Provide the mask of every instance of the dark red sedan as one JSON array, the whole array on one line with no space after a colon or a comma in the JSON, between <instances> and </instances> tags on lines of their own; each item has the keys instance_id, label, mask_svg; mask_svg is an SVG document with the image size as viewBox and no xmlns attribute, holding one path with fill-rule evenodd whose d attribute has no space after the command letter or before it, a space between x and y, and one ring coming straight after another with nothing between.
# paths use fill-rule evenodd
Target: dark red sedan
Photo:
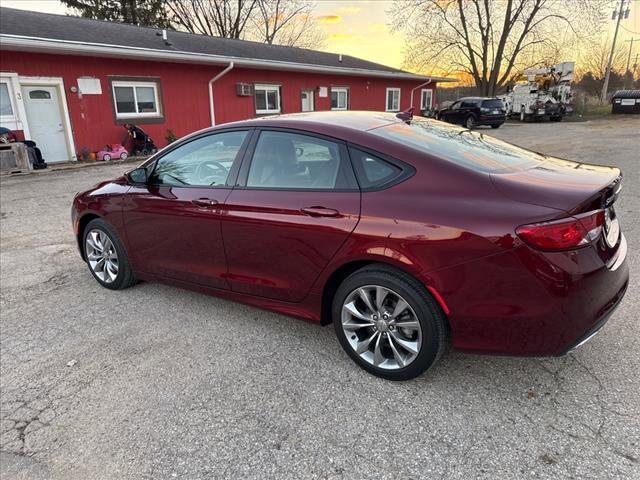
<instances>
[{"instance_id":1,"label":"dark red sedan","mask_svg":"<svg viewBox=\"0 0 640 480\"><path fill-rule=\"evenodd\" d=\"M620 302L628 284L627 246L616 216L615 203L622 187L620 170L540 155L479 133L424 118L369 112L322 112L244 121L199 131L167 147L123 177L103 183L74 197L72 213L73 227L83 259L98 282L109 289L124 289L139 280L167 282L325 324L333 323L340 344L356 363L371 373L390 379L411 379L431 367L449 343L456 349L475 352L536 356L564 354L596 334Z\"/></svg>"}]
</instances>

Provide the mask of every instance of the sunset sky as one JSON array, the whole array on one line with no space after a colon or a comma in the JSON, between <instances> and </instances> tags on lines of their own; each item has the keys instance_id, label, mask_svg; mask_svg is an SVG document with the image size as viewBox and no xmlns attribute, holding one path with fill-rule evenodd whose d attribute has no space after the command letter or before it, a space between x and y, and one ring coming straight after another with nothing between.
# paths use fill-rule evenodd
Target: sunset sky
<instances>
[{"instance_id":1,"label":"sunset sky","mask_svg":"<svg viewBox=\"0 0 640 480\"><path fill-rule=\"evenodd\" d=\"M351 55L400 68L404 57L404 37L402 33L393 33L389 30L387 13L392 2L380 0L364 1L347 1L319 0L315 11L320 26L326 34L327 38L324 50ZM628 49L628 43L622 43L634 37L639 40L634 45L633 56L640 51L640 0L632 0L630 19L623 20L619 35L618 45ZM57 0L0 0L2 6L35 10L53 13L66 13L66 8ZM615 21L609 21L609 37L612 37ZM439 67L434 65L432 69L433 73L438 73Z\"/></svg>"}]
</instances>

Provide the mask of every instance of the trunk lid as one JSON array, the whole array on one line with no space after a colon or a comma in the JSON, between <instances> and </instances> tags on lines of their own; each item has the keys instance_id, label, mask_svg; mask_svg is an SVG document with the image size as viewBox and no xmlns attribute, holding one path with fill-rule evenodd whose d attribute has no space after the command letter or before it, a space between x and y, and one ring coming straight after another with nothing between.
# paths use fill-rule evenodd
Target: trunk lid
<instances>
[{"instance_id":1,"label":"trunk lid","mask_svg":"<svg viewBox=\"0 0 640 480\"><path fill-rule=\"evenodd\" d=\"M522 170L502 173L491 173L491 178L494 185L502 194L516 201L558 209L572 215L593 210L604 209L612 206L620 192L622 175L618 168L575 162L551 157L547 157L544 161L530 168Z\"/></svg>"}]
</instances>

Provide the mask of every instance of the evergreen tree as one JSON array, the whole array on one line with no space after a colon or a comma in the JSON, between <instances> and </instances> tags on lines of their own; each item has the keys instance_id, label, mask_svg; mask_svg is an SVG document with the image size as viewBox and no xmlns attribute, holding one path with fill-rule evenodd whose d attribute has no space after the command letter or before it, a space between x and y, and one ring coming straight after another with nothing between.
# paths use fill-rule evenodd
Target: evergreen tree
<instances>
[{"instance_id":1,"label":"evergreen tree","mask_svg":"<svg viewBox=\"0 0 640 480\"><path fill-rule=\"evenodd\" d=\"M165 0L61 0L63 4L71 8L83 17L101 20L123 22L131 24L138 25L163 28L169 25L167 18L165 7Z\"/></svg>"}]
</instances>

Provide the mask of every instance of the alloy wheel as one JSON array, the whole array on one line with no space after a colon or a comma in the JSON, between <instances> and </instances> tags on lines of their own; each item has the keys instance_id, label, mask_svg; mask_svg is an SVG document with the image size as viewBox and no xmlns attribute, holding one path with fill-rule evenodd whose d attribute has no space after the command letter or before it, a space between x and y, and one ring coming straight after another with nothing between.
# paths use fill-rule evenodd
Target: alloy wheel
<instances>
[{"instance_id":1,"label":"alloy wheel","mask_svg":"<svg viewBox=\"0 0 640 480\"><path fill-rule=\"evenodd\" d=\"M469 116L466 121L466 127L469 129L473 129L475 125L475 120L473 116Z\"/></svg>"},{"instance_id":2,"label":"alloy wheel","mask_svg":"<svg viewBox=\"0 0 640 480\"><path fill-rule=\"evenodd\" d=\"M98 229L94 229L88 232L85 242L85 252L87 260L91 269L98 279L105 283L112 283L117 278L119 267L118 256L114 245L112 241L104 231Z\"/></svg>"},{"instance_id":3,"label":"alloy wheel","mask_svg":"<svg viewBox=\"0 0 640 480\"><path fill-rule=\"evenodd\" d=\"M382 369L393 370L404 368L413 362L420 352L422 344L422 328L414 310L402 296L388 288L377 285L366 285L353 290L346 298L343 304L341 318L343 332L351 347L365 362Z\"/></svg>"}]
</instances>

